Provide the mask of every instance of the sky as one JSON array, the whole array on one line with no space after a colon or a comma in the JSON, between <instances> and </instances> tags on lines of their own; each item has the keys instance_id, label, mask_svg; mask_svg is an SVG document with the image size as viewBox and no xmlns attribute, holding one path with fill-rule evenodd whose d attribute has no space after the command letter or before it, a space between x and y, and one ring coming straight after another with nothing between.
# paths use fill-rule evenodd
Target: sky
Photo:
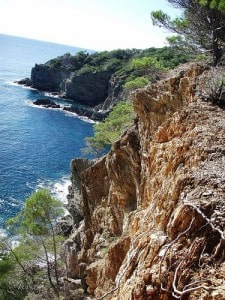
<instances>
[{"instance_id":1,"label":"sky","mask_svg":"<svg viewBox=\"0 0 225 300\"><path fill-rule=\"evenodd\" d=\"M166 38L169 34L166 30L152 25L150 14L152 11L161 9L174 17L179 15L179 11L174 9L166 0L0 0L0 33L52 42L100 51L107 50L134 48L143 49L153 47L162 47L166 45Z\"/></svg>"}]
</instances>

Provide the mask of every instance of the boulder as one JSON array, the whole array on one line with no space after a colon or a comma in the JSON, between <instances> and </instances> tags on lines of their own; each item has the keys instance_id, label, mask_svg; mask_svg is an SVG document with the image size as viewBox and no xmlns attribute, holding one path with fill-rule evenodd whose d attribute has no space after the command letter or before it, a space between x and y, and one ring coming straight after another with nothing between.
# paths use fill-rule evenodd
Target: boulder
<instances>
[{"instance_id":1,"label":"boulder","mask_svg":"<svg viewBox=\"0 0 225 300\"><path fill-rule=\"evenodd\" d=\"M37 99L37 100L33 102L33 104L41 106L48 108L60 108L60 105L57 104L51 100L50 100L46 98L41 98L43 99Z\"/></svg>"},{"instance_id":2,"label":"boulder","mask_svg":"<svg viewBox=\"0 0 225 300\"><path fill-rule=\"evenodd\" d=\"M32 80L29 78L25 78L18 81L16 81L14 82L20 85L31 86L32 86Z\"/></svg>"}]
</instances>

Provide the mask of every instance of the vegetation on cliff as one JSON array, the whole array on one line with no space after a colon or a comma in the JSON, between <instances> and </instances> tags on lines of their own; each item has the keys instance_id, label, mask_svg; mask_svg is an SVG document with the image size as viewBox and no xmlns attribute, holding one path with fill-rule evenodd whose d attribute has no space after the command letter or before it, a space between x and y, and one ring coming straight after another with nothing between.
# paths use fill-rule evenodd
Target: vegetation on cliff
<instances>
[{"instance_id":1,"label":"vegetation on cliff","mask_svg":"<svg viewBox=\"0 0 225 300\"><path fill-rule=\"evenodd\" d=\"M125 130L130 127L133 122L134 113L132 104L129 102L121 101L116 105L103 122L98 123L94 125L94 137L88 137L85 139L86 143L86 148L84 149L84 153L91 153L95 154L98 158L107 148L109 146L118 139Z\"/></svg>"},{"instance_id":2,"label":"vegetation on cliff","mask_svg":"<svg viewBox=\"0 0 225 300\"><path fill-rule=\"evenodd\" d=\"M55 224L56 220L63 212L61 202L51 197L47 190L40 190L29 197L26 201L23 209L13 218L8 220L7 224L10 229L19 239L19 243L13 246L11 242L7 239L1 241L0 248L1 255L0 266L0 299L24 299L27 294L31 293L42 295L44 298L46 294L59 296L60 284L59 279L62 275L60 271L65 269L62 257L60 257L62 250L62 245L64 238L56 233ZM29 297L26 299L35 299Z\"/></svg>"},{"instance_id":3,"label":"vegetation on cliff","mask_svg":"<svg viewBox=\"0 0 225 300\"><path fill-rule=\"evenodd\" d=\"M109 51L95 52L91 54L85 51L80 51L74 56L69 53L67 53L62 56L52 59L45 64L52 68L65 68L70 71L76 71L80 74L91 72L108 71L122 75L128 75L138 70L148 69L149 70L157 70L163 68L173 68L179 64L184 63L193 59L193 56L189 56L188 54L174 53L173 49L169 47L162 48L151 48L143 50L139 49L121 49ZM138 76L138 71L134 75Z\"/></svg>"},{"instance_id":4,"label":"vegetation on cliff","mask_svg":"<svg viewBox=\"0 0 225 300\"><path fill-rule=\"evenodd\" d=\"M151 13L153 24L165 27L177 35L177 36L167 40L173 45L178 45L180 49L194 52L205 51L212 53L214 65L217 65L220 61L222 57L225 44L225 33L224 29L225 23L225 8L224 1L215 1L201 0L197 1L189 0L168 0L169 3L182 10L183 10L183 15L179 18L171 19L169 15L160 10Z\"/></svg>"}]
</instances>

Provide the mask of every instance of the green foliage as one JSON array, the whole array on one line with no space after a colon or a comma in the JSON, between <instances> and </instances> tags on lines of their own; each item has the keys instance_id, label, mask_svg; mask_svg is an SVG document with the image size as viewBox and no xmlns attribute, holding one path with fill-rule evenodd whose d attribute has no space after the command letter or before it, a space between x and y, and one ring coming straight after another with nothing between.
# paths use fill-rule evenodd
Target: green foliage
<instances>
[{"instance_id":1,"label":"green foliage","mask_svg":"<svg viewBox=\"0 0 225 300\"><path fill-rule=\"evenodd\" d=\"M133 69L140 70L144 69L159 70L163 70L163 67L161 63L156 57L152 56L143 56L145 57L135 58L131 61L131 68Z\"/></svg>"},{"instance_id":2,"label":"green foliage","mask_svg":"<svg viewBox=\"0 0 225 300\"><path fill-rule=\"evenodd\" d=\"M154 57L154 59L158 61L162 67L162 71L170 69L172 69L178 65L182 63L185 63L189 61L193 60L194 56L189 53L191 52L186 52L182 51L178 52L177 49L175 51L174 47L165 47L161 48L151 48L143 50L142 50L138 56L139 57L141 58L146 56L147 57ZM150 72L150 77L152 74L152 72Z\"/></svg>"},{"instance_id":3,"label":"green foliage","mask_svg":"<svg viewBox=\"0 0 225 300\"><path fill-rule=\"evenodd\" d=\"M77 72L76 75L82 75L80 74L90 73L98 71L98 68L90 65L88 64L83 65Z\"/></svg>"},{"instance_id":4,"label":"green foliage","mask_svg":"<svg viewBox=\"0 0 225 300\"><path fill-rule=\"evenodd\" d=\"M142 88L148 84L149 83L149 79L143 76L142 77L138 77L132 80L126 82L124 86L125 89L132 90L140 88Z\"/></svg>"},{"instance_id":5,"label":"green foliage","mask_svg":"<svg viewBox=\"0 0 225 300\"><path fill-rule=\"evenodd\" d=\"M19 267L17 262L16 261L14 256L8 250L8 252L4 254L1 258L0 263L0 299L3 300L13 299L17 300L24 299L25 296L29 288L30 289L31 289L32 283L29 278L27 278L24 272Z\"/></svg>"},{"instance_id":6,"label":"green foliage","mask_svg":"<svg viewBox=\"0 0 225 300\"><path fill-rule=\"evenodd\" d=\"M61 63L59 58L54 58L56 59L52 59L50 62L50 66L53 68L57 68L61 66Z\"/></svg>"},{"instance_id":7,"label":"green foliage","mask_svg":"<svg viewBox=\"0 0 225 300\"><path fill-rule=\"evenodd\" d=\"M98 52L92 53L94 54L89 55L88 60L85 61L85 67L83 63L83 65L81 69L89 67L88 71L89 70L98 71L104 71L115 72L120 69L124 67L132 56L135 51L129 50L130 49L125 50L119 49L118 50L108 51ZM84 69L79 71L80 72L84 73Z\"/></svg>"},{"instance_id":8,"label":"green foliage","mask_svg":"<svg viewBox=\"0 0 225 300\"><path fill-rule=\"evenodd\" d=\"M18 268L17 275L17 282L24 281L31 283L28 285L20 285L24 286L23 290L27 292L31 291L30 286L34 287L42 282L42 285L46 283L46 290L49 285L57 296L59 293L59 268L57 260L59 253L59 249L62 244L62 238L56 235L54 225L58 216L63 213L61 202L51 197L51 196L47 190L43 189L30 196L26 201L24 207L20 213L13 218L9 219L7 223L10 229L21 235L20 245L13 249L8 242L3 243L4 244L14 265L14 273ZM45 280L42 279L44 275Z\"/></svg>"},{"instance_id":9,"label":"green foliage","mask_svg":"<svg viewBox=\"0 0 225 300\"><path fill-rule=\"evenodd\" d=\"M175 28L176 26L177 30L182 31L186 30L188 27L189 23L187 19L177 18L175 18L175 19L171 21L171 23Z\"/></svg>"},{"instance_id":10,"label":"green foliage","mask_svg":"<svg viewBox=\"0 0 225 300\"><path fill-rule=\"evenodd\" d=\"M178 41L181 47L181 51L185 50L191 53L198 53L204 50L213 55L213 62L216 66L222 57L222 51L225 45L225 36L224 32L225 20L225 0L200 0L196 1L188 0L168 0L168 2L174 5L174 7L181 9L183 13L180 18L177 18L173 20L165 13L161 11L156 11L151 13L153 24L161 27L162 26L179 36L180 36L180 40L176 40L176 46L178 46ZM175 40L173 39L169 41L175 42Z\"/></svg>"},{"instance_id":11,"label":"green foliage","mask_svg":"<svg viewBox=\"0 0 225 300\"><path fill-rule=\"evenodd\" d=\"M150 80L154 81L161 72L174 67L179 64L189 61L193 57L190 57L189 52L184 53L183 51L179 52L171 47L166 47L162 48L151 48L143 50L137 49L121 49L110 51L97 52L90 54L84 51L79 52L73 56L68 53L51 60L46 64L51 68L57 68L68 71L73 72L75 77L85 73L106 72L112 75L116 79L124 84L129 81L131 81L139 77L145 77Z\"/></svg>"},{"instance_id":12,"label":"green foliage","mask_svg":"<svg viewBox=\"0 0 225 300\"><path fill-rule=\"evenodd\" d=\"M151 16L153 24L154 25L162 24L170 22L171 20L170 16L165 13L161 10L159 10L151 12Z\"/></svg>"},{"instance_id":13,"label":"green foliage","mask_svg":"<svg viewBox=\"0 0 225 300\"><path fill-rule=\"evenodd\" d=\"M223 0L199 0L200 4L204 6L210 5L208 6L212 9L218 8L220 11L224 11L225 9L225 1Z\"/></svg>"},{"instance_id":14,"label":"green foliage","mask_svg":"<svg viewBox=\"0 0 225 300\"><path fill-rule=\"evenodd\" d=\"M24 208L16 217L11 219L7 221L8 226L17 230L19 229L19 233L23 234L40 235L47 235L52 228L52 223L63 211L61 202L51 197L51 196L47 190L43 189L44 190L40 190L32 195L26 200Z\"/></svg>"},{"instance_id":15,"label":"green foliage","mask_svg":"<svg viewBox=\"0 0 225 300\"><path fill-rule=\"evenodd\" d=\"M105 247L101 248L101 253L104 257L108 252L109 247L108 249L108 247Z\"/></svg>"},{"instance_id":16,"label":"green foliage","mask_svg":"<svg viewBox=\"0 0 225 300\"><path fill-rule=\"evenodd\" d=\"M2 276L3 276L12 269L12 262L9 258L9 257L5 255L5 256L0 259L0 278L2 278Z\"/></svg>"},{"instance_id":17,"label":"green foliage","mask_svg":"<svg viewBox=\"0 0 225 300\"><path fill-rule=\"evenodd\" d=\"M109 114L107 118L102 122L98 123L94 125L94 137L88 137L85 139L87 147L84 150L85 153L93 153L98 156L102 153L106 147L110 145L117 140L124 131L132 124L133 120L133 108L130 102L121 101L117 104Z\"/></svg>"}]
</instances>

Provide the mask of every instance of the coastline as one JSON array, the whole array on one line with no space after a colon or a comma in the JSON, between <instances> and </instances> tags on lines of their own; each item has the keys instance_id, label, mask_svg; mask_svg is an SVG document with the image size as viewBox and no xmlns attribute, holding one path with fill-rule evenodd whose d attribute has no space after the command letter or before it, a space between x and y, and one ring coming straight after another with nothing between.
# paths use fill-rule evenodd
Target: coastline
<instances>
[{"instance_id":1,"label":"coastline","mask_svg":"<svg viewBox=\"0 0 225 300\"><path fill-rule=\"evenodd\" d=\"M67 116L74 117L76 117L80 119L85 122L91 123L95 123L102 120L102 116L108 115L103 111L94 111L96 110L89 108L91 107L85 107L78 103L73 102L71 99L66 99L62 97L57 93L53 93L46 91L42 91L32 87L33 86L28 86L24 84L20 84L19 81L11 81L7 83L14 86L16 86L21 87L25 89L36 91L40 94L40 98L36 99L39 100L41 99L44 100L54 99L54 101L51 101L54 106L59 104L59 107L53 107L45 105L36 105L33 100L29 99L28 98L25 102L26 105L31 106L36 108L47 109L51 109L60 111L64 112ZM81 111L85 113L82 114ZM97 115L98 117L95 116Z\"/></svg>"},{"instance_id":2,"label":"coastline","mask_svg":"<svg viewBox=\"0 0 225 300\"><path fill-rule=\"evenodd\" d=\"M67 110L65 110L63 106L61 106L58 108L46 107L42 105L35 105L33 101L29 99L28 99L24 101L25 105L30 106L34 108L40 109L53 110L58 111L63 113L67 116L70 117L74 117L78 118L83 121L88 123L95 124L97 121L91 119L85 116L80 115L74 112Z\"/></svg>"},{"instance_id":3,"label":"coastline","mask_svg":"<svg viewBox=\"0 0 225 300\"><path fill-rule=\"evenodd\" d=\"M28 89L35 90L40 94L40 98L37 98L36 101L42 100L43 102L46 101L46 105L44 104L36 104L41 107L42 106L45 108L49 108L60 109L76 115L77 116L81 117L81 119L85 121L86 119L90 120L94 122L103 121L108 115L109 111L100 109L96 109L96 107L86 106L88 105L83 105L82 103L73 101L73 99L66 98L58 92L52 92L40 90L36 88L32 87L32 83L30 78L27 78L16 81L15 81L11 84L23 87ZM49 105L49 101L53 102L51 103L53 104ZM55 103L58 99L59 103ZM54 101L52 101L49 99L54 99ZM56 107L58 105L61 107ZM33 103L35 104L35 100ZM67 104L69 105L64 105ZM50 107L53 106L55 107Z\"/></svg>"}]
</instances>

